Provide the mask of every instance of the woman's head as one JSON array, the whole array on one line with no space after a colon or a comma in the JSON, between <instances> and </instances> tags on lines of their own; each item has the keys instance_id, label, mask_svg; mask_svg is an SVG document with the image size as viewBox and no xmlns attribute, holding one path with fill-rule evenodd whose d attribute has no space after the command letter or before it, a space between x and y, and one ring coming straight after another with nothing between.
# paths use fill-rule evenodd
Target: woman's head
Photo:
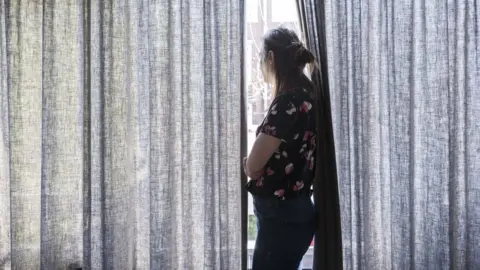
<instances>
[{"instance_id":1,"label":"woman's head","mask_svg":"<svg viewBox=\"0 0 480 270\"><path fill-rule=\"evenodd\" d=\"M261 67L264 78L266 82L274 86L275 95L294 87L299 86L312 89L311 81L304 75L303 71L307 63L313 63L315 59L312 53L303 45L294 31L283 27L279 27L269 31L264 37L261 55Z\"/></svg>"}]
</instances>

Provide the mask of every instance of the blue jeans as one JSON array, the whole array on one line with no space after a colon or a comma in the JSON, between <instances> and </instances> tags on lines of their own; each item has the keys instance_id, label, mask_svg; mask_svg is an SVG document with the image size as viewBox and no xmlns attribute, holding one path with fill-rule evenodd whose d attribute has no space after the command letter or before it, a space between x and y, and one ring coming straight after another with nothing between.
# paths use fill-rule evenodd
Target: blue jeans
<instances>
[{"instance_id":1,"label":"blue jeans","mask_svg":"<svg viewBox=\"0 0 480 270\"><path fill-rule=\"evenodd\" d=\"M312 241L316 229L315 214L313 203L309 197L305 196L294 199L282 201L275 198L266 198L254 197L254 210L257 217L257 236L252 265L252 270L297 270Z\"/></svg>"}]
</instances>

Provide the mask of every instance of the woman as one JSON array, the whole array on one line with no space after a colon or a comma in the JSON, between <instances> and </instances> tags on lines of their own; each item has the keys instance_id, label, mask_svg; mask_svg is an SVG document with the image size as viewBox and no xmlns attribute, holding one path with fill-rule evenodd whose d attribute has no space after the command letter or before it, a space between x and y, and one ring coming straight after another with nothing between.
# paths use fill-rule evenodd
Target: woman
<instances>
[{"instance_id":1,"label":"woman","mask_svg":"<svg viewBox=\"0 0 480 270\"><path fill-rule=\"evenodd\" d=\"M306 64L314 62L314 56L300 41L297 35L291 30L281 27L269 31L264 38L261 56L261 66L265 81L273 86L274 99L263 122L257 130L257 137L248 158L244 158L244 171L250 179L246 187L253 196L255 213L258 221L258 231L253 258L252 270L292 270L297 269L313 238L315 230L315 213L310 194L315 168L315 144L316 124L314 103L315 87L303 72Z\"/></svg>"}]
</instances>

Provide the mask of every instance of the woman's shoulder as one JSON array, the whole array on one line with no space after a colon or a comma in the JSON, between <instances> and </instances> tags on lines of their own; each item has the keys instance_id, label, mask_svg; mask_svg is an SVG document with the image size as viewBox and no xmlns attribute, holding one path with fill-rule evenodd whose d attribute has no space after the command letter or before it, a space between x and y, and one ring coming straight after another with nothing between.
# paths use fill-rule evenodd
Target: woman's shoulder
<instances>
[{"instance_id":1,"label":"woman's shoulder","mask_svg":"<svg viewBox=\"0 0 480 270\"><path fill-rule=\"evenodd\" d=\"M280 94L275 98L273 102L276 103L292 103L298 106L299 105L303 104L305 102L313 103L313 98L310 92L307 90L303 88L296 88L289 91L286 91Z\"/></svg>"}]
</instances>

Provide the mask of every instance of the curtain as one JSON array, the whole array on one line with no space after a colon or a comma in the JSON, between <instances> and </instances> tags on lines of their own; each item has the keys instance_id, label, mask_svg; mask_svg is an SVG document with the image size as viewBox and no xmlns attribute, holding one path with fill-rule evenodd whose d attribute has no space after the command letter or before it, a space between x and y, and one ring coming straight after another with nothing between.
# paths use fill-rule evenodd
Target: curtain
<instances>
[{"instance_id":1,"label":"curtain","mask_svg":"<svg viewBox=\"0 0 480 270\"><path fill-rule=\"evenodd\" d=\"M132 0L110 1L0 1L0 269L65 269L69 267L82 267L86 269L240 269L242 265L242 204L240 120L242 113L242 73L243 1L234 0L218 1L182 0L162 1Z\"/></svg>"},{"instance_id":2,"label":"curtain","mask_svg":"<svg viewBox=\"0 0 480 270\"><path fill-rule=\"evenodd\" d=\"M306 23L311 33L319 33L324 24L331 99L340 192L344 265L346 269L478 269L480 265L480 147L480 58L478 33L480 24L480 7L475 0L437 1L388 0L384 1L351 0L347 1L326 0L322 1L309 1L312 6L322 7L323 11L313 11Z\"/></svg>"},{"instance_id":3,"label":"curtain","mask_svg":"<svg viewBox=\"0 0 480 270\"><path fill-rule=\"evenodd\" d=\"M334 136L333 132L329 82L325 43L325 29L322 18L324 15L322 1L301 0L297 0L297 5L302 29L308 47L316 57L317 63L312 69L311 79L317 87L317 126L319 127L317 137L317 145L316 172L314 186L314 199L317 212L318 227L315 238L314 255L314 269L334 270L339 269L343 269L342 234L339 191L335 150Z\"/></svg>"}]
</instances>

